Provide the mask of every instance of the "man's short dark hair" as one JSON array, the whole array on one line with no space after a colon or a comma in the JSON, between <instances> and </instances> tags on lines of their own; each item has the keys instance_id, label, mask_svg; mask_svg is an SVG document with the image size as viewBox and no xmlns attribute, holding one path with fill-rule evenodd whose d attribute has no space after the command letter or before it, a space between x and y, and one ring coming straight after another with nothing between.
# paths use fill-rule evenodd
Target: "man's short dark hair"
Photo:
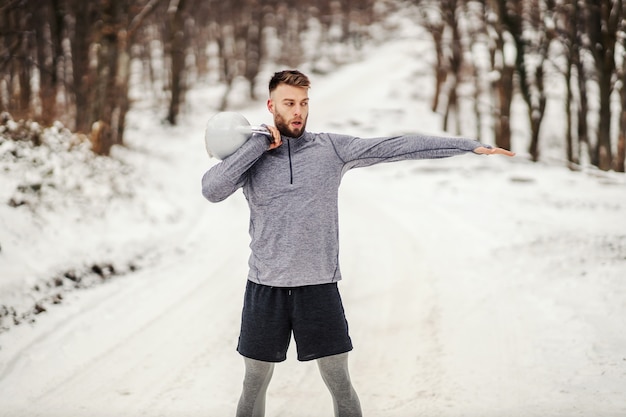
<instances>
[{"instance_id":1,"label":"man's short dark hair","mask_svg":"<svg viewBox=\"0 0 626 417\"><path fill-rule=\"evenodd\" d=\"M283 70L275 73L271 79L269 83L269 91L270 93L276 89L280 84L285 84L298 87L309 88L310 86L310 82L307 76L297 70Z\"/></svg>"}]
</instances>

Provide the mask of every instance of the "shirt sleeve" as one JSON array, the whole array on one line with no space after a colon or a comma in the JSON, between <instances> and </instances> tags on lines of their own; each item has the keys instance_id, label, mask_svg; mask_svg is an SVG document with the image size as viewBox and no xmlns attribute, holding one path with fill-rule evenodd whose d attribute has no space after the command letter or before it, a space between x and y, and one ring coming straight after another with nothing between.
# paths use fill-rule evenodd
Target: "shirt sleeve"
<instances>
[{"instance_id":1,"label":"shirt sleeve","mask_svg":"<svg viewBox=\"0 0 626 417\"><path fill-rule=\"evenodd\" d=\"M444 158L471 152L478 147L483 146L489 148L491 147L472 139L418 135L404 135L398 136L364 139L358 137L342 136L335 136L334 141L337 154L343 161L347 169L370 166L378 163L399 161L403 160Z\"/></svg>"},{"instance_id":2,"label":"shirt sleeve","mask_svg":"<svg viewBox=\"0 0 626 417\"><path fill-rule=\"evenodd\" d=\"M202 179L202 193L205 198L212 202L218 202L224 200L245 184L248 171L264 153L268 148L268 143L266 137L260 134L254 134L236 151L208 170L204 175Z\"/></svg>"}]
</instances>

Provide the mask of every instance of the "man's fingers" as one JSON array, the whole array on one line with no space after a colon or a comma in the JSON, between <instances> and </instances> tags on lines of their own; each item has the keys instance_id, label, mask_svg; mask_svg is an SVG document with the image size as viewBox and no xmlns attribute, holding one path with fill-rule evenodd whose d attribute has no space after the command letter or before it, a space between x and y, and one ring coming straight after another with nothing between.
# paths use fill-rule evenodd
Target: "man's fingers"
<instances>
[{"instance_id":1,"label":"man's fingers","mask_svg":"<svg viewBox=\"0 0 626 417\"><path fill-rule=\"evenodd\" d=\"M495 154L499 154L511 157L515 155L515 153L511 151L501 148L495 147L497 148L490 148L482 147L482 146L475 149L474 152L478 154L485 154L490 155Z\"/></svg>"},{"instance_id":2,"label":"man's fingers","mask_svg":"<svg viewBox=\"0 0 626 417\"><path fill-rule=\"evenodd\" d=\"M493 153L498 154L500 154L511 157L515 156L515 152L510 151L502 148L495 148Z\"/></svg>"},{"instance_id":3,"label":"man's fingers","mask_svg":"<svg viewBox=\"0 0 626 417\"><path fill-rule=\"evenodd\" d=\"M269 150L275 149L275 148L279 147L282 143L282 141L280 133L276 127L274 126L266 126L272 135L272 141L270 144Z\"/></svg>"}]
</instances>

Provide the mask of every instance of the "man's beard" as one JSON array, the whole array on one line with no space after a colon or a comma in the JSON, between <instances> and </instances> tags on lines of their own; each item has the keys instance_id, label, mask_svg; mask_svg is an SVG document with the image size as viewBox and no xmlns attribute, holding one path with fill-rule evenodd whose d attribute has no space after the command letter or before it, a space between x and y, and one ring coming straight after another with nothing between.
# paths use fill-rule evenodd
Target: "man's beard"
<instances>
[{"instance_id":1,"label":"man's beard","mask_svg":"<svg viewBox=\"0 0 626 417\"><path fill-rule=\"evenodd\" d=\"M276 115L274 118L274 122L276 127L282 135L289 137L296 138L302 135L305 129L306 125L306 120L302 118L302 123L300 127L295 130L290 128L289 124L285 120L281 115Z\"/></svg>"}]
</instances>

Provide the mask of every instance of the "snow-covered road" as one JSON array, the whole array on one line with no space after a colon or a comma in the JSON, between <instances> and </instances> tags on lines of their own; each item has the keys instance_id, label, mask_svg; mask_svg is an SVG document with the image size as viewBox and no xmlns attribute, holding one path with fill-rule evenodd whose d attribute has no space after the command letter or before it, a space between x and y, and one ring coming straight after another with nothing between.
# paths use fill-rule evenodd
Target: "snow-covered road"
<instances>
[{"instance_id":1,"label":"snow-covered road","mask_svg":"<svg viewBox=\"0 0 626 417\"><path fill-rule=\"evenodd\" d=\"M347 173L340 192L341 287L355 349L350 356L352 375L366 417L503 417L626 416L626 230L622 216L626 210L625 181L620 175L592 174L518 160L468 155L444 160L397 163ZM201 142L203 120L197 118L184 128L173 128L161 136L189 135L182 139L151 138L153 146L163 146L172 160L153 169L148 159L145 168L161 188L147 207L166 196L177 207L179 219L163 238L153 231L149 247L159 248L155 259L138 272L113 279L102 285L68 294L64 303L39 316L35 325L22 324L0 335L0 415L4 417L233 416L243 374L243 362L235 350L247 265L247 208L241 192L217 205L201 200L199 178L208 165ZM415 91L401 90L428 68L422 60L385 67L388 74L381 78L381 61L398 62L419 54L413 41L399 40L373 51L370 58L314 80L311 129L375 135L413 128L422 131L435 124L426 104L415 102ZM333 415L330 399L314 363L298 363L292 348L287 361L277 366L268 394L267 416L316 417ZM376 80L372 101L366 104L361 95L365 80ZM149 138L164 127L139 125L134 135ZM267 121L262 109L245 113L254 122ZM354 94L331 94L343 85Z\"/></svg>"},{"instance_id":2,"label":"snow-covered road","mask_svg":"<svg viewBox=\"0 0 626 417\"><path fill-rule=\"evenodd\" d=\"M423 162L421 167L442 168L434 173L405 165L399 168L378 167L347 175L341 193L342 259L345 280L341 284L355 346L351 361L354 381L368 416L523 416L622 415L624 411L624 371L623 300L611 293L625 288L616 275L590 281L552 274L538 275L539 270L519 248L521 237L509 237L516 228L524 227L517 216L494 215L488 211L497 208L512 210L513 200L485 208L483 197L502 187L528 188L505 179L493 180L491 169L464 181L470 171L451 173L457 163L477 167L471 156L448 161ZM32 341L17 352L0 374L0 389L3 399L2 416L160 416L233 415L243 371L235 346L246 270L246 206L241 194L222 204L210 205L176 250L153 267L81 293L42 318L33 329L17 328L11 332L36 332ZM268 416L309 416L332 415L330 400L313 363L298 363L291 353L287 362L278 366L268 396ZM490 190L471 189L471 182L491 181ZM581 304L570 298L566 291L574 291ZM596 315L602 316L602 323L595 323Z\"/></svg>"}]
</instances>

